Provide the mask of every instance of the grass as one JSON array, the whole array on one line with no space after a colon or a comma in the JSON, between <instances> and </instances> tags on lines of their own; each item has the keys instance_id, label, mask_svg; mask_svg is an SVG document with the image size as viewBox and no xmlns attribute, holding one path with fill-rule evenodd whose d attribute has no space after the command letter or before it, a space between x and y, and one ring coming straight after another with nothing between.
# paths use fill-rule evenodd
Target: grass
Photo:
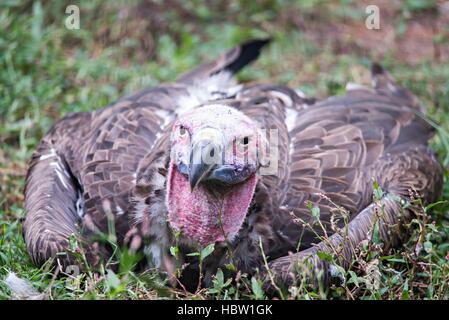
<instances>
[{"instance_id":1,"label":"grass","mask_svg":"<svg viewBox=\"0 0 449 320\"><path fill-rule=\"evenodd\" d=\"M98 275L86 273L76 277L53 278L52 270L35 268L29 259L21 233L20 219L24 217L22 193L27 162L38 142L54 122L68 112L93 110L105 106L125 94L175 78L178 74L248 38L272 36L274 41L257 62L239 75L241 81L271 81L299 88L309 95L319 97L343 93L346 81L369 83L368 66L371 60L379 61L404 85L412 90L427 107L428 113L440 126L440 134L431 143L446 169L449 164L448 137L445 133L449 128L449 31L447 17L435 1L409 0L393 4L387 1L328 1L310 0L298 2L285 0L233 1L212 1L205 5L198 1L111 1L106 4L97 0L79 3L81 11L81 30L65 29L65 7L75 1L46 2L18 0L6 0L0 6L0 279L12 270L55 299L82 299L219 298L265 299L261 283L244 275L233 285L218 272L211 288L188 294L182 291L169 289L158 275L151 273L137 275L130 270L132 258L124 258L122 267L117 274L107 269ZM375 250L363 251L355 263L358 267L346 274L346 286L313 291L295 287L284 295L289 298L310 299L334 298L339 299L449 299L449 222L448 205L442 202L416 220L412 238L403 247L386 255ZM381 9L381 30L368 30L364 27L365 5L377 2ZM0 280L0 299L10 299L9 289ZM446 170L442 200L449 199L449 184Z\"/></svg>"}]
</instances>

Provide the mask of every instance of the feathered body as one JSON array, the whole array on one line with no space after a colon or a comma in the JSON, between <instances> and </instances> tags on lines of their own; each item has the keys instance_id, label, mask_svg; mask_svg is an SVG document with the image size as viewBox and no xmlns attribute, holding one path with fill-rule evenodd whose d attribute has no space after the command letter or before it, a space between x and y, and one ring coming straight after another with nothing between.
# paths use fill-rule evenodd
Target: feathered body
<instances>
[{"instance_id":1,"label":"feathered body","mask_svg":"<svg viewBox=\"0 0 449 320\"><path fill-rule=\"evenodd\" d=\"M341 251L344 259L349 259L358 243L367 238L376 217L373 201L373 180L385 191L381 200L385 213L380 227L381 235L388 246L396 244L407 235L403 231L391 232L389 226L412 219L414 207L403 209L397 199L407 200L410 189L417 190L426 203L436 200L441 190L442 172L437 160L426 144L434 133L421 114L415 99L407 90L395 84L391 77L379 65L373 68L374 88L358 87L341 96L314 103L287 87L275 85L239 85L229 76L255 57L263 44L254 43L231 50L213 63L202 66L180 78L176 83L145 90L123 98L112 105L94 112L72 114L59 121L42 140L31 160L26 187L26 218L24 232L29 252L34 262L39 265L69 247L68 236L73 233L85 242L88 260L94 265L111 255L112 249L95 238L101 233L113 233L118 244L127 246L133 251L145 252L149 264L171 273L177 265L188 264L183 273L185 283L196 283L199 259L186 255L214 242L216 250L204 262L206 284L218 268L232 262L242 272L252 273L263 264L261 246L270 261L270 266L281 279L289 281L295 261L311 256L324 268L330 267L316 257L316 250L329 250L327 244L311 247L324 232L318 228L307 228L297 220L312 224L316 220L307 205L308 200L320 209L320 220L329 235L335 232L333 226L342 227L347 219L350 235L346 238L336 233L330 239ZM204 120L207 116L195 114L198 108L207 113L207 106L213 110L222 107L234 110L236 122L249 119L247 125L232 125L233 119L226 128L237 133L254 125L254 133L261 129L276 133L275 147L277 155L274 174L263 175L259 170L234 186L235 196L223 206L231 218L223 224L232 235L230 239L221 238L213 221L205 222L203 213L212 206L202 192L202 184L190 189L174 149L179 143L174 137L180 121L192 114ZM180 213L179 207L190 206L196 218ZM178 263L170 252L170 247L179 245ZM346 210L347 218L335 212L335 203ZM61 259L63 264L70 264L70 256ZM193 201L195 195L208 204ZM170 209L175 202L178 209Z\"/></svg>"}]
</instances>

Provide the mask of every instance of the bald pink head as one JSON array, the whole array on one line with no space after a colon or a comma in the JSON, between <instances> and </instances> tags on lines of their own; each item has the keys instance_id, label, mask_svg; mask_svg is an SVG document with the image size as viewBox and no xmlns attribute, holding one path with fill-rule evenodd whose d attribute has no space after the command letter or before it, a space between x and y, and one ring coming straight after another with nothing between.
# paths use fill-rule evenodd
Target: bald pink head
<instances>
[{"instance_id":1,"label":"bald pink head","mask_svg":"<svg viewBox=\"0 0 449 320\"><path fill-rule=\"evenodd\" d=\"M222 105L211 105L197 108L181 116L173 127L171 137L171 151L170 164L167 185L167 201L169 223L174 228L190 239L204 245L219 241L232 240L240 229L243 223L254 193L257 181L256 172L259 167L259 149L261 138L257 124L248 117L236 109Z\"/></svg>"}]
</instances>

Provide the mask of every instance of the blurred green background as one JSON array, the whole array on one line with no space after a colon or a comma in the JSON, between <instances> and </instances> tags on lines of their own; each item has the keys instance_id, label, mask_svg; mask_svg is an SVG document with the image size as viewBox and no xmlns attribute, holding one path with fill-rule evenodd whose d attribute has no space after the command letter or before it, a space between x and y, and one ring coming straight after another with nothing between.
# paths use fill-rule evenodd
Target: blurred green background
<instances>
[{"instance_id":1,"label":"blurred green background","mask_svg":"<svg viewBox=\"0 0 449 320\"><path fill-rule=\"evenodd\" d=\"M277 82L301 89L308 95L322 98L343 92L347 82L369 83L369 63L374 60L382 63L400 83L412 90L428 108L428 113L445 130L449 128L449 1L406 0L402 1L331 1L309 0L300 1L278 0L185 1L179 0L159 1L44 1L2 0L0 6L0 277L10 268L31 278L37 286L45 287L48 282L45 273L32 267L22 241L18 219L24 216L22 194L27 161L37 143L54 122L68 112L92 110L107 105L123 95L162 82L174 80L177 75L246 39L271 36L273 44L264 51L259 60L239 75L241 81ZM447 237L449 233L447 210L444 206L437 214L438 237L432 242L435 248L429 259L440 267L438 284L447 280L448 274L445 257L448 248ZM66 7L72 3L80 8L80 30L69 30L65 27ZM380 30L370 30L365 27L366 6L376 4L380 10ZM434 139L433 146L446 167L449 163L447 138L443 133ZM413 283L401 275L396 285L402 298L404 288L414 294ZM8 297L8 290L0 282L0 297ZM386 290L371 294L375 297L382 297L391 293ZM59 297L73 297L61 287ZM444 198L449 199L448 183L445 183ZM434 280L425 279L427 285ZM432 288L430 296L438 290Z\"/></svg>"}]
</instances>

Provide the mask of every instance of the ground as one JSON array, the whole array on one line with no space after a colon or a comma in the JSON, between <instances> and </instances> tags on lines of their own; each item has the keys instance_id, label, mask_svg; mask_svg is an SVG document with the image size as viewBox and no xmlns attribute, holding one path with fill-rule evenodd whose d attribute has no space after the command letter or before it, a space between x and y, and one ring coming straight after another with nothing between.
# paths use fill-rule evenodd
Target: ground
<instances>
[{"instance_id":1,"label":"ground","mask_svg":"<svg viewBox=\"0 0 449 320\"><path fill-rule=\"evenodd\" d=\"M125 266L116 274L108 270L97 276L86 274L73 279L54 277L51 271L34 267L27 254L22 236L20 219L24 217L23 191L27 162L39 140L56 120L72 111L88 111L105 106L124 94L165 81L171 81L180 73L244 40L255 37L273 37L273 42L258 61L239 75L241 81L270 81L290 85L318 98L343 93L347 82L369 83L369 65L373 60L382 63L400 83L412 90L427 108L427 114L440 126L432 144L446 169L449 162L449 2L420 0L392 1L321 1L255 0L209 1L207 6L200 1L109 1L38 1L6 0L0 6L0 280L11 271L26 279L52 299L81 298L85 299L206 298L265 298L260 283L242 275L237 284L231 284L217 274L213 287L190 294L164 286L162 280L154 274L136 275ZM449 207L445 200L449 198L449 185L445 169L445 185L441 200L413 223L415 230L411 239L404 247L385 255L374 250L354 261L354 269L346 275L346 283L343 287L308 291L303 288L292 288L283 298L314 299L449 299ZM68 4L79 5L81 22L79 31L65 28L65 9ZM365 27L366 6L376 4L380 10L380 30L372 30ZM0 281L0 299L10 299L9 289Z\"/></svg>"}]
</instances>

